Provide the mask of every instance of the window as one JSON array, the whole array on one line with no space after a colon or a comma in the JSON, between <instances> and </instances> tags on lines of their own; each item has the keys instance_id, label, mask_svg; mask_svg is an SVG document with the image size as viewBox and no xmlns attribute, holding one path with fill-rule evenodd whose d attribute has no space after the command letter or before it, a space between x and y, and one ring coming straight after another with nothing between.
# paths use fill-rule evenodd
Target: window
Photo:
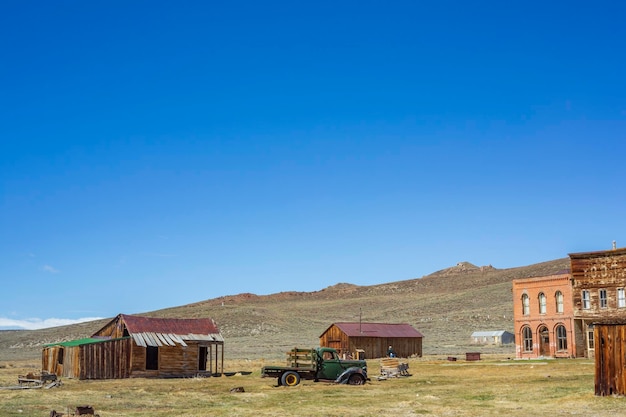
<instances>
[{"instance_id":1,"label":"window","mask_svg":"<svg viewBox=\"0 0 626 417\"><path fill-rule=\"evenodd\" d=\"M594 343L594 329L593 325L589 325L588 328L587 335L588 333L588 349L593 349L595 348Z\"/></svg>"},{"instance_id":2,"label":"window","mask_svg":"<svg viewBox=\"0 0 626 417\"><path fill-rule=\"evenodd\" d=\"M563 295L561 291L557 291L555 295L556 307L556 312L559 313L563 313Z\"/></svg>"},{"instance_id":3,"label":"window","mask_svg":"<svg viewBox=\"0 0 626 417\"><path fill-rule=\"evenodd\" d=\"M147 346L146 349L146 370L158 370L158 347L151 346Z\"/></svg>"},{"instance_id":4,"label":"window","mask_svg":"<svg viewBox=\"0 0 626 417\"><path fill-rule=\"evenodd\" d=\"M529 315L530 313L530 300L528 295L527 294L523 294L522 297L522 301L523 315Z\"/></svg>"},{"instance_id":5,"label":"window","mask_svg":"<svg viewBox=\"0 0 626 417\"><path fill-rule=\"evenodd\" d=\"M530 328L531 327L526 326L522 328L522 332L523 346L524 352L532 352L533 350L533 345L532 332Z\"/></svg>"},{"instance_id":6,"label":"window","mask_svg":"<svg viewBox=\"0 0 626 417\"><path fill-rule=\"evenodd\" d=\"M565 326L561 325L558 325L556 329L557 344L557 348L559 351L563 351L567 350L567 332Z\"/></svg>"},{"instance_id":7,"label":"window","mask_svg":"<svg viewBox=\"0 0 626 417\"><path fill-rule=\"evenodd\" d=\"M622 308L626 307L626 296L625 289L623 288L618 288L617 291L617 304L618 308Z\"/></svg>"},{"instance_id":8,"label":"window","mask_svg":"<svg viewBox=\"0 0 626 417\"><path fill-rule=\"evenodd\" d=\"M600 289L599 292L599 304L600 308L607 308L607 290L605 289Z\"/></svg>"},{"instance_id":9,"label":"window","mask_svg":"<svg viewBox=\"0 0 626 417\"><path fill-rule=\"evenodd\" d=\"M590 294L588 290L583 290L582 293L582 308L585 309L589 309L590 307Z\"/></svg>"},{"instance_id":10,"label":"window","mask_svg":"<svg viewBox=\"0 0 626 417\"><path fill-rule=\"evenodd\" d=\"M59 365L63 365L64 361L64 348L62 347L60 347L58 353L58 357L57 361Z\"/></svg>"},{"instance_id":11,"label":"window","mask_svg":"<svg viewBox=\"0 0 626 417\"><path fill-rule=\"evenodd\" d=\"M542 314L546 314L546 297L544 293L540 293L538 297L539 299L539 313Z\"/></svg>"}]
</instances>

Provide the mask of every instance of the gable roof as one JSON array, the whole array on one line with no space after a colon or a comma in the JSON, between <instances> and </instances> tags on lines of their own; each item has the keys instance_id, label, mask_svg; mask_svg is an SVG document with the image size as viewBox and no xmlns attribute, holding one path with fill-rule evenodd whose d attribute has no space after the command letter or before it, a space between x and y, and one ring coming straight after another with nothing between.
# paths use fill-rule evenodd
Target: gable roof
<instances>
[{"instance_id":1,"label":"gable roof","mask_svg":"<svg viewBox=\"0 0 626 417\"><path fill-rule=\"evenodd\" d=\"M151 346L155 347L168 345L169 346L176 346L177 343L183 346L187 346L184 340L191 341L211 341L224 342L223 338L213 319L207 318L192 319L162 318L145 317L132 315L120 314L113 321L124 325L126 329L137 345L142 347ZM98 334L108 326L108 325L92 336L94 337L103 336Z\"/></svg>"},{"instance_id":2,"label":"gable roof","mask_svg":"<svg viewBox=\"0 0 626 417\"><path fill-rule=\"evenodd\" d=\"M416 338L423 338L422 334L410 325L405 323L396 324L382 323L337 322L333 324L350 337L393 337ZM330 329L331 325L324 333Z\"/></svg>"}]
</instances>

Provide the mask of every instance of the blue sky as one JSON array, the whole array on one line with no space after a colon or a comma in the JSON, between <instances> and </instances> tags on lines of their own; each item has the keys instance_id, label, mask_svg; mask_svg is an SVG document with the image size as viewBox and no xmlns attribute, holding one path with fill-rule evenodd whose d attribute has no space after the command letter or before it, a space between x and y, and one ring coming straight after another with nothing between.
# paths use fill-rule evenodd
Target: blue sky
<instances>
[{"instance_id":1,"label":"blue sky","mask_svg":"<svg viewBox=\"0 0 626 417\"><path fill-rule=\"evenodd\" d=\"M367 285L416 278L464 261L503 269L565 257L569 253L625 246L626 113L625 8L620 2L481 2L411 1L307 2L115 1L103 2L14 0L0 3L0 41L3 53L0 69L0 276L3 282L0 327L36 328L122 313L140 313L243 292L269 294L284 291L315 291L340 282Z\"/></svg>"}]
</instances>

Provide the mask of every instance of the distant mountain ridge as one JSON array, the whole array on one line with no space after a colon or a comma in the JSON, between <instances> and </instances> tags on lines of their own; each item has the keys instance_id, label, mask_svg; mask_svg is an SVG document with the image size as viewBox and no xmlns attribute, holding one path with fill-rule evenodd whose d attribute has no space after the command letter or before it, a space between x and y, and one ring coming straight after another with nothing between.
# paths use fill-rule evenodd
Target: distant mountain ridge
<instances>
[{"instance_id":1,"label":"distant mountain ridge","mask_svg":"<svg viewBox=\"0 0 626 417\"><path fill-rule=\"evenodd\" d=\"M513 330L511 283L512 279L548 275L569 268L569 257L522 267L499 269L490 266L476 266L468 262L460 262L453 266L419 278L366 286L360 286L348 283L339 283L317 291L309 292L288 291L267 295L245 293L224 296L184 305L141 314L148 316L189 318L208 317L215 319L225 339L225 355L231 358L282 358L285 351L295 346L316 346L321 334L331 323L351 321L409 323L424 335L424 354L457 354L477 347L469 345L471 332L479 330ZM43 344L86 337L101 328L109 319L33 331L19 330L4 330L0 342L0 360L19 359L38 359ZM510 346L500 350L514 352Z\"/></svg>"}]
</instances>

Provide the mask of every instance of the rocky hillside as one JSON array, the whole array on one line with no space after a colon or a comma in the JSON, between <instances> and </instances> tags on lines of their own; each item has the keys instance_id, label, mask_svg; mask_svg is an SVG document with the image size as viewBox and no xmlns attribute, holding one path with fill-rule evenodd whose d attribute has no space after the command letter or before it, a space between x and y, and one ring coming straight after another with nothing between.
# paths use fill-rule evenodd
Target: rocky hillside
<instances>
[{"instance_id":1,"label":"rocky hillside","mask_svg":"<svg viewBox=\"0 0 626 417\"><path fill-rule=\"evenodd\" d=\"M191 318L198 317L211 317L215 319L226 341L226 355L231 359L254 358L283 358L284 352L294 346L316 346L321 333L331 324L338 321L359 321L401 323L409 323L424 334L424 354L458 354L477 347L469 345L471 332L479 330L513 330L511 280L518 278L547 275L569 268L569 257L523 267L504 269L497 269L491 266L477 266L464 262L421 278L368 286L359 286L343 282L316 292L285 292L262 296L247 293L216 298L182 306L146 313L150 316ZM89 336L105 324L107 319L83 324L33 331L5 331L0 334L0 360L39 358L42 344ZM513 347L508 346L499 351L514 353Z\"/></svg>"}]
</instances>

